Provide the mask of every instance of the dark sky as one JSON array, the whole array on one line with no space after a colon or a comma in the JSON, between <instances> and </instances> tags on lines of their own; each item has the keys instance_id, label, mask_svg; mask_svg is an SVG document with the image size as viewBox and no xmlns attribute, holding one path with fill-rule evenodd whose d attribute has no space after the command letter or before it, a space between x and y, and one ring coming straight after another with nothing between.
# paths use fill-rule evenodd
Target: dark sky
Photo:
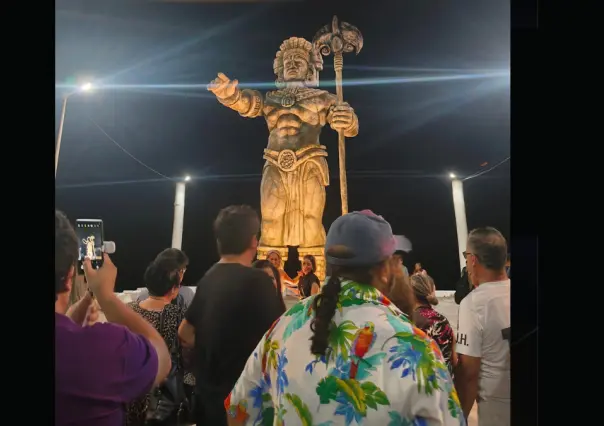
<instances>
[{"instance_id":1,"label":"dark sky","mask_svg":"<svg viewBox=\"0 0 604 426\"><path fill-rule=\"evenodd\" d=\"M183 248L192 260L184 282L192 285L217 258L210 224L221 207L247 203L258 208L262 152L269 136L263 119L248 120L220 105L204 87L220 71L248 86L273 82L272 61L281 42L292 35L311 39L320 27L331 22L333 14L359 27L365 39L361 54L344 58L344 79L358 83L344 86L344 98L355 108L360 120L360 134L346 143L350 211L370 208L391 222L394 232L407 235L415 246L409 262L421 261L441 289L452 288L459 272L454 213L448 171L465 176L494 165L509 156L510 96L509 77L500 75L509 69L509 2L498 0L460 0L340 2L287 1L246 3L71 2L58 0L56 18L57 127L61 97L74 82L92 78L101 89L69 98L57 178L56 206L72 218L103 218L106 239L116 241L117 252L113 259L119 267L118 288L142 287L142 275L148 262L171 241L175 184L138 163L118 147L113 140L147 166L167 177L194 176L187 188ZM492 224L509 237L509 162L491 172L464 183L469 228ZM324 218L326 229L340 213L337 146L337 135L326 126L320 140L328 146L331 181ZM327 90L334 91L332 57L327 57L321 79Z\"/></svg>"}]
</instances>

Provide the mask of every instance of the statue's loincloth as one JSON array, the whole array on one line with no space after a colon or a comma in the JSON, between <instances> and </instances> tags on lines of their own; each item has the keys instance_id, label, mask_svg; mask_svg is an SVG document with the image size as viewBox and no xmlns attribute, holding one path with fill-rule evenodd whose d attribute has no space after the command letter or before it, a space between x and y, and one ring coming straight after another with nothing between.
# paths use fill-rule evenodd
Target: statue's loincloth
<instances>
[{"instance_id":1,"label":"statue's loincloth","mask_svg":"<svg viewBox=\"0 0 604 426\"><path fill-rule=\"evenodd\" d=\"M265 173L269 172L268 168L277 169L279 176L281 189L285 197L285 211L282 218L282 236L278 239L283 241L282 246L300 246L304 247L319 246L324 244L325 232L321 223L325 199L325 192L323 188L317 192L317 182L324 187L329 185L329 179L326 147L321 145L312 145L296 151L287 149L280 151L265 149L263 157L266 161L264 168Z\"/></svg>"},{"instance_id":2,"label":"statue's loincloth","mask_svg":"<svg viewBox=\"0 0 604 426\"><path fill-rule=\"evenodd\" d=\"M316 166L320 173L324 186L329 186L329 177L327 163L325 159L328 155L326 151L326 147L322 145L311 145L295 151L288 149L277 151L269 149L265 149L263 158L267 161L265 167L269 164L276 166L281 172L288 173L299 171L306 162Z\"/></svg>"}]
</instances>

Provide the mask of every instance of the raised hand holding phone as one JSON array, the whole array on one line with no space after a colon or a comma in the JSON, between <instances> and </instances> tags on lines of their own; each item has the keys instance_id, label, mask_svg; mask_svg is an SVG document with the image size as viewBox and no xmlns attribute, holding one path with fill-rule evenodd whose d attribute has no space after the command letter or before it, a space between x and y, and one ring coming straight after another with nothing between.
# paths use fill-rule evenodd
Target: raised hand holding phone
<instances>
[{"instance_id":1,"label":"raised hand holding phone","mask_svg":"<svg viewBox=\"0 0 604 426\"><path fill-rule=\"evenodd\" d=\"M90 289L97 297L104 295L113 294L117 275L117 269L107 254L103 252L103 264L99 269L95 269L92 264L91 260L87 257L84 261L83 267L87 282Z\"/></svg>"}]
</instances>

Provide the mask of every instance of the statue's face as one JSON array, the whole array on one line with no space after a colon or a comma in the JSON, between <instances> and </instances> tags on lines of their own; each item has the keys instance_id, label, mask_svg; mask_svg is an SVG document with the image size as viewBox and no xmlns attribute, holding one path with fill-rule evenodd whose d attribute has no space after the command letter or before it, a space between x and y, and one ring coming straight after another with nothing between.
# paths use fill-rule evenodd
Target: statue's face
<instances>
[{"instance_id":1,"label":"statue's face","mask_svg":"<svg viewBox=\"0 0 604 426\"><path fill-rule=\"evenodd\" d=\"M283 58L284 72L284 81L305 81L309 68L308 62L306 57L301 54L297 52L285 52Z\"/></svg>"}]
</instances>

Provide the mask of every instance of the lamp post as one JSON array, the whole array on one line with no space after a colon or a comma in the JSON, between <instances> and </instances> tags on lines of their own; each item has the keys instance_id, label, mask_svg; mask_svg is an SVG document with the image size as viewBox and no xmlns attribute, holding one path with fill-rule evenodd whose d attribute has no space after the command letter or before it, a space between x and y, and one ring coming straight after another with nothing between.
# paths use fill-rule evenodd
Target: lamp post
<instances>
[{"instance_id":1,"label":"lamp post","mask_svg":"<svg viewBox=\"0 0 604 426\"><path fill-rule=\"evenodd\" d=\"M185 197L186 182L190 181L191 177L187 175L184 179L176 182L176 188L174 208L174 220L173 225L172 248L182 249L182 240L184 219Z\"/></svg>"},{"instance_id":2,"label":"lamp post","mask_svg":"<svg viewBox=\"0 0 604 426\"><path fill-rule=\"evenodd\" d=\"M468 234L464 195L463 190L463 182L454 173L450 173L449 177L451 178L452 184L452 192L457 234L460 266L461 271L465 265L465 260L464 253L466 249L467 238Z\"/></svg>"},{"instance_id":3,"label":"lamp post","mask_svg":"<svg viewBox=\"0 0 604 426\"><path fill-rule=\"evenodd\" d=\"M85 83L79 87L76 91L66 94L63 98L61 115L60 119L56 145L55 150L55 179L57 172L60 152L63 129L65 119L67 102L68 98L77 93L90 91L94 86L90 83Z\"/></svg>"}]
</instances>

